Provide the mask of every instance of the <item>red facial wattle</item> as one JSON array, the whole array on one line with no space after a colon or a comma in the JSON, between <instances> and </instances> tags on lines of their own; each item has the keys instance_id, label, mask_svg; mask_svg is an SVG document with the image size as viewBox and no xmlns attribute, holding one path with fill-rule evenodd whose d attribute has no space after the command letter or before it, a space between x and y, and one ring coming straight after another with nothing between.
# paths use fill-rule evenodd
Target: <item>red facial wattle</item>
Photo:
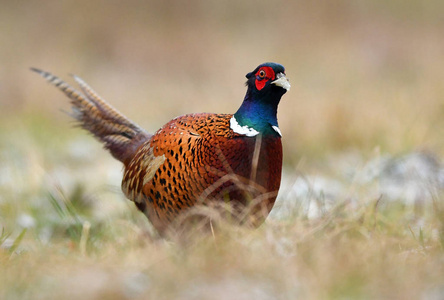
<instances>
[{"instance_id":1,"label":"red facial wattle","mask_svg":"<svg viewBox=\"0 0 444 300\"><path fill-rule=\"evenodd\" d=\"M274 70L271 67L265 66L263 67L262 67L256 72L255 77L256 77L255 84L257 90L262 90L268 81L276 79L275 78L275 74ZM264 74L265 71L265 76ZM260 75L262 74L263 76Z\"/></svg>"}]
</instances>

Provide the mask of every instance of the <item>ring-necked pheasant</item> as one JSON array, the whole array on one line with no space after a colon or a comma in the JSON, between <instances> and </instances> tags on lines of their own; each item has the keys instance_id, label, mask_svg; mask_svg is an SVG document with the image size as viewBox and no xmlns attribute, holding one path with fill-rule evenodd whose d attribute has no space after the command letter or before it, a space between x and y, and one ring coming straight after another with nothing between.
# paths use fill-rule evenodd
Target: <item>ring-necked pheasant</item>
<instances>
[{"instance_id":1,"label":"ring-necked pheasant","mask_svg":"<svg viewBox=\"0 0 444 300\"><path fill-rule=\"evenodd\" d=\"M249 216L257 226L263 221L273 206L280 186L282 165L282 153L281 134L277 120L277 108L281 97L291 88L283 66L275 63L264 63L246 75L247 92L242 104L235 114L219 114L205 113L184 115L173 119L153 134L148 133L120 113L99 96L79 77L74 76L75 81L79 84L81 92L76 90L54 75L37 69L31 68L61 90L70 98L73 110L72 115L83 128L91 132L113 156L124 164L124 172L122 187L124 194L145 214L161 235L181 213L198 204L206 204L214 201L224 201L242 206L250 206Z\"/></svg>"}]
</instances>

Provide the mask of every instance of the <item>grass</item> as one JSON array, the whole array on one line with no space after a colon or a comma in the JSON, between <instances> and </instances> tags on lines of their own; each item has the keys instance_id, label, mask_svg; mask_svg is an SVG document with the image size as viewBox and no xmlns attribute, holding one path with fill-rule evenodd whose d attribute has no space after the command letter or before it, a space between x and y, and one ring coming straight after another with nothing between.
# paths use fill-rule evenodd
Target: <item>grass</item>
<instances>
[{"instance_id":1,"label":"grass","mask_svg":"<svg viewBox=\"0 0 444 300\"><path fill-rule=\"evenodd\" d=\"M89 137L79 130L70 128L69 124L57 126L58 120L37 121L29 117L29 125L25 122L16 130L23 139L10 139L13 148L2 148L3 167L1 181L0 222L2 229L0 240L0 299L7 299L156 299L224 299L234 297L241 299L376 299L434 299L442 293L444 278L444 211L442 193L436 195L432 203L425 203L421 210L404 203L387 201L373 192L374 181L362 186L351 180L345 194L331 207L326 206L326 195L312 195L312 201L317 201L323 212L316 217L310 217L301 202L283 188L276 209L284 210L285 214L276 214L257 230L222 224L214 236L197 231L190 237L185 245L178 240L151 240L151 227L130 201L125 200L119 191L120 167ZM334 159L329 168L338 168L338 162ZM39 124L40 130L30 129L34 124ZM11 133L3 132L3 138Z\"/></svg>"},{"instance_id":2,"label":"grass","mask_svg":"<svg viewBox=\"0 0 444 300\"><path fill-rule=\"evenodd\" d=\"M152 299L291 299L434 299L442 293L444 278L444 211L442 194L436 194L435 201L419 209L402 202L390 202L367 191L374 189L373 183L360 187L352 180L348 187L349 195L345 195L331 207L325 207L317 217L309 217L304 207L283 189L275 209L285 210L285 214L272 217L257 230L222 224L214 236L200 231L193 232L185 245L178 240L150 240L150 225L129 200L124 200L118 188L120 178L119 165L114 163L93 140L74 129L69 139L58 138L59 127L48 124L42 129L56 140L50 149L44 147L48 142L46 137L38 137L27 144L21 141L14 145L15 152L25 153L31 144L42 153L34 156L14 155L4 147L2 152L14 169L10 178L16 185L3 181L0 205L2 230L0 253L0 298L5 299ZM76 149L85 147L90 150L88 155L78 157L71 149L76 144ZM48 171L43 176L34 178L34 173L43 165ZM325 204L325 195L312 195L321 207ZM105 175L114 172L115 176Z\"/></svg>"},{"instance_id":3,"label":"grass","mask_svg":"<svg viewBox=\"0 0 444 300\"><path fill-rule=\"evenodd\" d=\"M68 229L64 234L52 238L50 243L45 244L29 237L20 243L20 251L1 252L2 268L0 283L3 299L55 299L61 297L68 299L82 297L88 299L153 299L225 299L236 295L237 299L342 299L346 298L357 299L432 299L441 293L444 276L443 259L443 222L441 210L428 210L428 214L419 216L412 214L408 207L397 205L378 207L380 202L376 199L355 210L345 203L340 204L328 213L315 220L300 217L281 220L270 220L258 230L224 226L212 236L197 231L186 246L176 242L163 240L151 241L136 224L140 222L130 216L110 219L100 225L91 219L91 231L82 247L82 233L73 235Z\"/></svg>"}]
</instances>

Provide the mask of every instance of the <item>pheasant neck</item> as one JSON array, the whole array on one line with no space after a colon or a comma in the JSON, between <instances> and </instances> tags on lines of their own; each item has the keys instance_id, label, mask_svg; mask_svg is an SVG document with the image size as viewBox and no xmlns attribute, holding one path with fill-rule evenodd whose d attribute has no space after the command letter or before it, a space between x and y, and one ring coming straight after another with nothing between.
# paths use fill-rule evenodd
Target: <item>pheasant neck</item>
<instances>
[{"instance_id":1,"label":"pheasant neck","mask_svg":"<svg viewBox=\"0 0 444 300\"><path fill-rule=\"evenodd\" d=\"M237 124L238 132L232 125L232 129L236 132L250 136L258 134L269 135L280 135L277 118L277 108L280 98L276 99L254 99L250 93L247 94L241 106L233 117ZM249 132L250 134L245 134L245 132ZM257 132L256 134L252 134L252 132Z\"/></svg>"}]
</instances>

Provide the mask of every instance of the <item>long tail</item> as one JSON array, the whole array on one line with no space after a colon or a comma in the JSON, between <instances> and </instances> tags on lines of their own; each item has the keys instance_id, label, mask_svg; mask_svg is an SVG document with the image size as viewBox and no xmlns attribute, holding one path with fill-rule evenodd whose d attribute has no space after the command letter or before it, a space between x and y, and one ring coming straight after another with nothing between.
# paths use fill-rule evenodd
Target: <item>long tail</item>
<instances>
[{"instance_id":1,"label":"long tail","mask_svg":"<svg viewBox=\"0 0 444 300\"><path fill-rule=\"evenodd\" d=\"M67 95L71 99L72 109L71 115L78 121L80 126L93 134L97 139L103 143L105 148L109 150L114 157L125 164L128 164L136 151L142 143L150 139L151 135L120 113L103 99L81 79L73 74L73 77L80 87L81 93L59 78L47 72L35 68L31 68L32 71L36 72Z\"/></svg>"}]
</instances>

